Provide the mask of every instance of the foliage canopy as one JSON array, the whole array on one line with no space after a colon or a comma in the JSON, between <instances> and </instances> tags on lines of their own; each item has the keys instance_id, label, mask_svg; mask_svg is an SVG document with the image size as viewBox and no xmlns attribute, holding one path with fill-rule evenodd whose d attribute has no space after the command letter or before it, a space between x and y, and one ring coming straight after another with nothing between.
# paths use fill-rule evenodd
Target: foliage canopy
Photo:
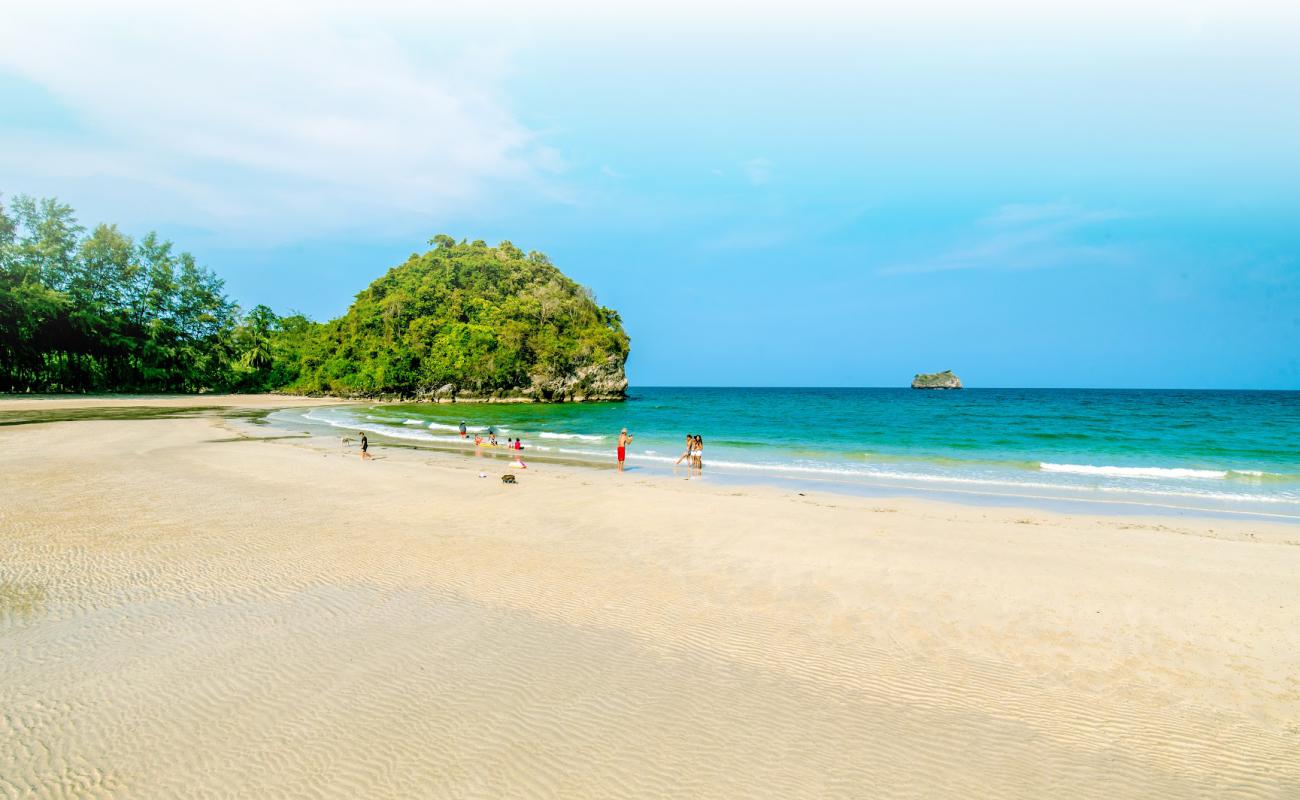
<instances>
[{"instance_id":1,"label":"foliage canopy","mask_svg":"<svg viewBox=\"0 0 1300 800\"><path fill-rule=\"evenodd\" d=\"M152 232L137 241L104 223L87 233L67 204L17 195L8 209L0 202L0 391L80 392L91 391L173 392L275 390L353 395L433 396L450 383L461 397L525 397L542 400L622 398L626 385L622 370L630 347L617 312L598 305L590 293L566 277L540 253L525 254L511 243L457 242L445 234L433 238L434 250L411 257L363 290L345 316L320 325L299 314L279 316L261 304L244 313L225 294L222 280Z\"/></svg>"},{"instance_id":2,"label":"foliage canopy","mask_svg":"<svg viewBox=\"0 0 1300 800\"><path fill-rule=\"evenodd\" d=\"M492 248L481 241L459 243L442 234L430 241L437 247L421 255L414 255L363 290L343 317L317 327L300 345L299 376L288 387L295 392L430 397L449 384L460 397L526 397L540 400L621 397L626 385L622 371L630 345L617 313L596 303L590 292L566 277L540 252L525 253L506 240Z\"/></svg>"}]
</instances>

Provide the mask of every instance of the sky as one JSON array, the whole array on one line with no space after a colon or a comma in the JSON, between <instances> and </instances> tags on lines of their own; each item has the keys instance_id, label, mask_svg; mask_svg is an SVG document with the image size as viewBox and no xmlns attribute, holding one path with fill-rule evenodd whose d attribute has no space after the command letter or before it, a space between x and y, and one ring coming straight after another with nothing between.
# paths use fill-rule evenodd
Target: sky
<instances>
[{"instance_id":1,"label":"sky","mask_svg":"<svg viewBox=\"0 0 1300 800\"><path fill-rule=\"evenodd\" d=\"M77 209L83 223L112 222L136 237L155 229L222 276L234 300L326 319L344 312L357 291L441 233L538 250L621 314L633 343L627 374L634 385L901 386L919 371L955 370L969 386L1300 388L1300 54L1300 3L1137 0L1053 3L840 2L476 3L113 3L4 0L0 21L0 193L57 197Z\"/></svg>"}]
</instances>

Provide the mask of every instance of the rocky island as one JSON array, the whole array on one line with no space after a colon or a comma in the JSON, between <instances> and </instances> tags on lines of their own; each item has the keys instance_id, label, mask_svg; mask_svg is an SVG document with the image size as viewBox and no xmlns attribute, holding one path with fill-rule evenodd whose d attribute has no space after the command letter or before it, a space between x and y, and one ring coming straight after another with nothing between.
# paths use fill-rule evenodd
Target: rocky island
<instances>
[{"instance_id":1,"label":"rocky island","mask_svg":"<svg viewBox=\"0 0 1300 800\"><path fill-rule=\"evenodd\" d=\"M326 323L305 325L294 341L283 340L295 373L282 392L449 402L569 402L625 399L627 384L624 369L630 344L617 312L596 303L592 293L563 274L541 252L526 253L506 240L494 247L480 241L468 243L441 234L430 241L436 248L413 256L362 290L344 316Z\"/></svg>"},{"instance_id":2,"label":"rocky island","mask_svg":"<svg viewBox=\"0 0 1300 800\"><path fill-rule=\"evenodd\" d=\"M910 386L914 389L938 389L942 390L963 388L960 380L950 369L939 373L921 374L916 374Z\"/></svg>"}]
</instances>

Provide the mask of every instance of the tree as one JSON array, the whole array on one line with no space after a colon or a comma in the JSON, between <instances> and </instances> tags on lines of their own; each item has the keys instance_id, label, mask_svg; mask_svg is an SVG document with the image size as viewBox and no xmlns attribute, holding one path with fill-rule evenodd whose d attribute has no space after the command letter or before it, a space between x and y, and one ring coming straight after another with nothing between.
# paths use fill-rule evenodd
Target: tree
<instances>
[{"instance_id":1,"label":"tree","mask_svg":"<svg viewBox=\"0 0 1300 800\"><path fill-rule=\"evenodd\" d=\"M259 304L247 315L241 328L240 345L241 352L238 363L246 369L257 371L268 369L273 361L271 342L272 331L278 320L275 314L269 307Z\"/></svg>"}]
</instances>

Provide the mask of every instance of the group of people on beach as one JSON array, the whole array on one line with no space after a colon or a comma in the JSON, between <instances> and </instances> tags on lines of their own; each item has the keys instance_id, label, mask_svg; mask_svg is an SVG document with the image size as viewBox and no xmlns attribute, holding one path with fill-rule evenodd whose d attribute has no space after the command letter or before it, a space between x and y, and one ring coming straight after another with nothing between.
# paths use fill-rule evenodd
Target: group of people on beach
<instances>
[{"instance_id":1,"label":"group of people on beach","mask_svg":"<svg viewBox=\"0 0 1300 800\"><path fill-rule=\"evenodd\" d=\"M527 465L521 457L521 452L524 448L521 438L508 437L505 447L514 453L512 467L520 469L528 469ZM488 426L486 440L482 433L474 433L474 443L477 448L485 446L499 447L494 426ZM468 430L465 422L461 421L458 430L462 439L468 438Z\"/></svg>"},{"instance_id":2,"label":"group of people on beach","mask_svg":"<svg viewBox=\"0 0 1300 800\"><path fill-rule=\"evenodd\" d=\"M696 434L686 434L686 450L677 460L673 466L680 465L683 461L687 462L688 469L698 475L702 474L703 462L703 442L702 435ZM617 458L618 471L623 472L626 455L626 447L632 442L633 438L628 432L627 428L623 428L619 434L616 454Z\"/></svg>"},{"instance_id":3,"label":"group of people on beach","mask_svg":"<svg viewBox=\"0 0 1300 800\"><path fill-rule=\"evenodd\" d=\"M686 448L684 452L675 463L675 466L681 464L683 460L687 461L688 469L694 469L697 473L702 473L703 463L703 440L701 434L686 434Z\"/></svg>"},{"instance_id":4,"label":"group of people on beach","mask_svg":"<svg viewBox=\"0 0 1300 800\"><path fill-rule=\"evenodd\" d=\"M686 434L686 451L675 461L675 466L687 460L687 467L698 474L702 473L703 440L700 434ZM618 436L616 455L618 472L623 472L626 458L626 451L634 437L623 427ZM521 438L508 437L506 447L513 452L514 462L512 466L521 469L527 469L527 465L522 461L521 452L524 448ZM485 446L498 447L495 429L489 425L486 440L482 433L475 433L473 439L476 449ZM359 432L362 460L371 460L368 439L364 432ZM468 439L468 426L463 420L458 427L459 434L462 439Z\"/></svg>"}]
</instances>

